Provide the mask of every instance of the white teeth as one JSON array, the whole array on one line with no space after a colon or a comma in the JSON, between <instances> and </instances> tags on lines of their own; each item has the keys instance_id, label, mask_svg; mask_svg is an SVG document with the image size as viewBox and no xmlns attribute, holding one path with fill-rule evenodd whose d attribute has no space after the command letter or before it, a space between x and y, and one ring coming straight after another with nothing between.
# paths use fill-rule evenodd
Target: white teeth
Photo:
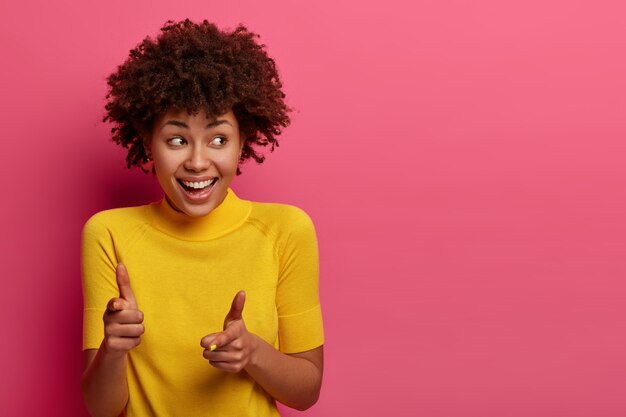
<instances>
[{"instance_id":1,"label":"white teeth","mask_svg":"<svg viewBox=\"0 0 626 417\"><path fill-rule=\"evenodd\" d=\"M186 187L197 189L202 189L211 185L215 182L216 178L212 178L214 179L199 182L181 181Z\"/></svg>"}]
</instances>

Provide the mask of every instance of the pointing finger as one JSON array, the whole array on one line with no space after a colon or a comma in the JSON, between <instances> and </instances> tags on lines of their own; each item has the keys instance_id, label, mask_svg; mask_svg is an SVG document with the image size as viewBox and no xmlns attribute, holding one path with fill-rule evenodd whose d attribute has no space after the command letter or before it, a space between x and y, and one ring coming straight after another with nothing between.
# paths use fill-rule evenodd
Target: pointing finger
<instances>
[{"instance_id":1,"label":"pointing finger","mask_svg":"<svg viewBox=\"0 0 626 417\"><path fill-rule=\"evenodd\" d=\"M201 344L206 350L212 351L226 346L236 339L239 335L232 326L231 328L219 333L214 334L206 336L202 339Z\"/></svg>"},{"instance_id":2,"label":"pointing finger","mask_svg":"<svg viewBox=\"0 0 626 417\"><path fill-rule=\"evenodd\" d=\"M120 293L120 297L124 299L129 302L130 306L129 308L137 308L136 300L130 284L130 279L126 267L121 263L119 263L116 269L116 277L117 283Z\"/></svg>"},{"instance_id":3,"label":"pointing finger","mask_svg":"<svg viewBox=\"0 0 626 417\"><path fill-rule=\"evenodd\" d=\"M242 312L244 307L245 301L245 291L239 291L235 296L232 302L231 307L225 319L224 324L224 330L230 322L242 319Z\"/></svg>"},{"instance_id":4,"label":"pointing finger","mask_svg":"<svg viewBox=\"0 0 626 417\"><path fill-rule=\"evenodd\" d=\"M203 337L201 340L200 344L204 349L211 350L215 350L215 348L211 349L212 346L216 346L214 343L214 341L219 334L220 336L220 333L214 333Z\"/></svg>"}]
</instances>

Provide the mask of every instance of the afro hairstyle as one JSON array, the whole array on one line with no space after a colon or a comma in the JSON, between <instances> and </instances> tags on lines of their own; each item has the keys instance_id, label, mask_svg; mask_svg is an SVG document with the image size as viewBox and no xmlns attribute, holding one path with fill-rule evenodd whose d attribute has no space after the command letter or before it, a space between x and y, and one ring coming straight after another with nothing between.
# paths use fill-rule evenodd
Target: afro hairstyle
<instances>
[{"instance_id":1,"label":"afro hairstyle","mask_svg":"<svg viewBox=\"0 0 626 417\"><path fill-rule=\"evenodd\" d=\"M147 172L145 165L149 159L145 147L155 121L170 109L183 110L194 115L203 110L212 118L232 110L239 124L241 136L244 141L240 162L252 158L258 163L263 162L264 156L258 152L259 148L270 145L271 152L278 144L277 137L290 122L290 109L286 104L281 82L274 60L266 54L265 45L257 43L259 36L240 24L234 31L221 31L215 25L205 20L198 24L187 19L179 22L169 21L161 28L161 33L155 38L147 37L136 47L130 51L128 59L107 79L108 89L105 106L106 114L103 121L114 123L111 130L113 141L127 149L126 163L128 167L136 166Z\"/></svg>"}]
</instances>

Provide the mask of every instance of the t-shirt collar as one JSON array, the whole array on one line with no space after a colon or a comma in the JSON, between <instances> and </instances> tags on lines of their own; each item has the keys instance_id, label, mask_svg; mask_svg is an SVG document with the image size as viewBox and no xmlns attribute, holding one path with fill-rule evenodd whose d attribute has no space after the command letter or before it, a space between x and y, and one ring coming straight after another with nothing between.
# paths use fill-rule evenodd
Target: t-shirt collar
<instances>
[{"instance_id":1,"label":"t-shirt collar","mask_svg":"<svg viewBox=\"0 0 626 417\"><path fill-rule=\"evenodd\" d=\"M227 194L223 202L206 216L195 218L175 210L164 198L159 202L152 205L152 215L153 225L158 229L179 239L197 241L213 239L228 233L243 224L250 214L251 206L249 201L239 199L232 189L228 189Z\"/></svg>"}]
</instances>

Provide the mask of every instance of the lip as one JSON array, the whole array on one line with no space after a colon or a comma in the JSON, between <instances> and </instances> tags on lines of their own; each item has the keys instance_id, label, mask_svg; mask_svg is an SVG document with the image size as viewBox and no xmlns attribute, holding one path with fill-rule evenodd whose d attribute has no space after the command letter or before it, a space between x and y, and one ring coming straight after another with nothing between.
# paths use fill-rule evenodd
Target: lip
<instances>
[{"instance_id":1,"label":"lip","mask_svg":"<svg viewBox=\"0 0 626 417\"><path fill-rule=\"evenodd\" d=\"M200 182L210 180L219 177L213 176L204 176L202 177L177 177L176 179L180 181L196 182Z\"/></svg>"},{"instance_id":2,"label":"lip","mask_svg":"<svg viewBox=\"0 0 626 417\"><path fill-rule=\"evenodd\" d=\"M218 184L220 178L214 177L204 177L192 178L186 177L188 178L179 178L175 181L184 199L191 203L196 204L202 204L207 202L210 198L216 185ZM216 178L215 182L210 186L204 189L200 192L191 193L187 191L179 181L199 182L214 179L212 178Z\"/></svg>"}]
</instances>

